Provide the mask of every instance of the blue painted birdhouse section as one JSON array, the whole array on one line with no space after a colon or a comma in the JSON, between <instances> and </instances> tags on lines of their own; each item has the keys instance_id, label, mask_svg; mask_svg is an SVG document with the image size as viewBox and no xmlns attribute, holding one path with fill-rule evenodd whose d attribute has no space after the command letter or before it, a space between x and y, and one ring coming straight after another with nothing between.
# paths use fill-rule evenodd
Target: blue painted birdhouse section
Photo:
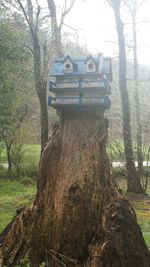
<instances>
[{"instance_id":1,"label":"blue painted birdhouse section","mask_svg":"<svg viewBox=\"0 0 150 267\"><path fill-rule=\"evenodd\" d=\"M108 57L103 57L102 54L96 57L90 56L82 58L72 58L68 56L54 61L50 75L51 75L51 79L49 83L49 91L54 95L49 97L48 105L57 109L66 108L97 106L97 107L101 106L105 108L109 108L110 102L108 95L110 95L111 91L110 82L112 82L112 76L111 59Z\"/></svg>"}]
</instances>

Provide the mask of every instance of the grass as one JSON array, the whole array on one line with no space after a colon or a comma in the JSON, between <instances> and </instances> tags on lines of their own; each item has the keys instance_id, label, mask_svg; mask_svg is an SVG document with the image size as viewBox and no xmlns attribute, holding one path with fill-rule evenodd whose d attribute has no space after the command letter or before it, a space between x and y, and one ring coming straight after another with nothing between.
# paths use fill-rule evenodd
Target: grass
<instances>
[{"instance_id":1,"label":"grass","mask_svg":"<svg viewBox=\"0 0 150 267\"><path fill-rule=\"evenodd\" d=\"M25 178L20 181L12 180L7 180L1 179L0 182L0 232L1 232L3 228L7 225L14 215L17 208L23 206L27 206L31 204L33 202L36 191L36 184L33 180L26 178Z\"/></svg>"},{"instance_id":2,"label":"grass","mask_svg":"<svg viewBox=\"0 0 150 267\"><path fill-rule=\"evenodd\" d=\"M144 197L140 199L140 195L138 198L131 200L131 202L136 212L138 222L141 227L145 240L149 248L150 248L150 198Z\"/></svg>"},{"instance_id":3,"label":"grass","mask_svg":"<svg viewBox=\"0 0 150 267\"><path fill-rule=\"evenodd\" d=\"M32 204L36 193L36 182L31 179L31 178L26 177L20 180L16 180L0 179L0 233L3 229L10 221L15 214L16 209L21 206L27 206ZM129 200L133 206L136 212L137 216L138 222L140 225L146 242L149 248L150 248L150 198L145 196L128 194L127 196ZM122 178L117 178L117 182L119 186L125 190L126 190L126 180ZM149 183L148 188L148 192L150 195L150 180Z\"/></svg>"},{"instance_id":4,"label":"grass","mask_svg":"<svg viewBox=\"0 0 150 267\"><path fill-rule=\"evenodd\" d=\"M144 238L146 242L149 249L150 249L150 196L145 196L141 195L127 194L127 197L135 210L137 217L138 222L142 230ZM123 192L125 192L127 187L126 184L126 179L121 178L117 178L116 181L119 186L119 187L123 189ZM147 191L147 193L150 195L150 178L149 180Z\"/></svg>"},{"instance_id":5,"label":"grass","mask_svg":"<svg viewBox=\"0 0 150 267\"><path fill-rule=\"evenodd\" d=\"M114 161L119 161L123 162L125 161L125 157L124 148L122 141L118 140L115 141L109 140L106 148L107 152L107 153L113 162Z\"/></svg>"},{"instance_id":6,"label":"grass","mask_svg":"<svg viewBox=\"0 0 150 267\"><path fill-rule=\"evenodd\" d=\"M30 145L24 144L26 145L23 145L24 157L23 159L24 163L32 163L30 162L37 164L39 160L40 156L40 150L41 148L39 144L34 144ZM4 145L3 145L0 152L1 152L0 155L0 159L1 159L0 161L3 163L7 162L6 150Z\"/></svg>"},{"instance_id":7,"label":"grass","mask_svg":"<svg viewBox=\"0 0 150 267\"><path fill-rule=\"evenodd\" d=\"M37 144L33 145L24 145L23 148L25 152L24 156L24 160L26 163L31 162L35 163L36 165L39 161L40 155L41 146Z\"/></svg>"},{"instance_id":8,"label":"grass","mask_svg":"<svg viewBox=\"0 0 150 267\"><path fill-rule=\"evenodd\" d=\"M11 176L15 178L16 176L17 178L19 172L19 177L22 176L20 177L26 176L33 177L37 176L38 169L38 165L40 158L40 149L41 149L40 145L36 144L38 145L23 145L23 147L21 149L21 155L22 155L20 167L19 171L15 169L15 168L14 164L12 168L11 174L9 174L9 178ZM7 163L6 150L4 144L0 149L0 178L7 178L8 176L7 167Z\"/></svg>"},{"instance_id":9,"label":"grass","mask_svg":"<svg viewBox=\"0 0 150 267\"><path fill-rule=\"evenodd\" d=\"M7 168L1 165L0 168L0 233L4 227L5 227L15 214L16 209L21 206L25 206L30 205L33 201L36 191L36 185L34 181L33 183L33 179L25 177L17 180L14 179L13 176L15 177L15 173L12 169L11 180L7 179L8 175L7 170ZM24 153L23 161L21 169L21 172L19 176L26 176L35 177L37 176L38 164L40 156L40 145L23 145L23 149ZM7 161L6 154L6 150L4 144L0 143L1 147L0 148L0 163L6 163Z\"/></svg>"}]
</instances>

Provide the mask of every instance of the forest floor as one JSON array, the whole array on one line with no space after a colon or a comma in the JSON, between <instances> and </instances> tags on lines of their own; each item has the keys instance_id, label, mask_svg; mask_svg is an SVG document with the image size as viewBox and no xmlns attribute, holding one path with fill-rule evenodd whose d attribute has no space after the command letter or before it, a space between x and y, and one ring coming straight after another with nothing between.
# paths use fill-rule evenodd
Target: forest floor
<instances>
[{"instance_id":1,"label":"forest floor","mask_svg":"<svg viewBox=\"0 0 150 267\"><path fill-rule=\"evenodd\" d=\"M0 233L3 229L9 222L15 214L16 209L22 206L28 206L32 204L36 193L36 183L33 179L26 177L20 180L6 179L0 179ZM145 240L150 250L150 180L149 183L148 189L147 193L149 194L148 196L128 194L125 193L126 187L126 180L122 178L117 178L117 182L120 188L122 188L125 195L127 197L134 208L136 212L137 216L138 223L140 224Z\"/></svg>"}]
</instances>

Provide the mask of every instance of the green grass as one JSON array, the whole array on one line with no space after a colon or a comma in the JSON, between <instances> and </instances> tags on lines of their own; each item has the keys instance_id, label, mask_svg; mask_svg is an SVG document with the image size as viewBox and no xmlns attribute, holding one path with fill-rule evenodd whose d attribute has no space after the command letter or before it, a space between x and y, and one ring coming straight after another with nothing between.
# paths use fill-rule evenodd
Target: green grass
<instances>
[{"instance_id":1,"label":"green grass","mask_svg":"<svg viewBox=\"0 0 150 267\"><path fill-rule=\"evenodd\" d=\"M24 158L24 162L27 163L31 163L29 162L35 163L35 164L39 162L40 156L40 154L41 146L37 144L35 145L24 145L23 148L25 152Z\"/></svg>"},{"instance_id":2,"label":"green grass","mask_svg":"<svg viewBox=\"0 0 150 267\"><path fill-rule=\"evenodd\" d=\"M27 144L23 145L24 157L23 162L26 163L33 163L37 164L39 160L40 156L40 150L41 148L39 144L25 145ZM3 148L1 150L0 157L0 161L4 163L5 162L7 162L7 159L5 146L3 146Z\"/></svg>"},{"instance_id":3,"label":"green grass","mask_svg":"<svg viewBox=\"0 0 150 267\"><path fill-rule=\"evenodd\" d=\"M106 147L107 153L113 162L114 161L121 161L121 162L125 161L124 145L123 145L122 141L118 140L114 141L109 140Z\"/></svg>"},{"instance_id":4,"label":"green grass","mask_svg":"<svg viewBox=\"0 0 150 267\"><path fill-rule=\"evenodd\" d=\"M141 227L145 240L149 248L150 248L150 207L150 199L148 199L145 197L142 199L141 200L139 196L139 199L130 200L136 212L138 222Z\"/></svg>"},{"instance_id":5,"label":"green grass","mask_svg":"<svg viewBox=\"0 0 150 267\"><path fill-rule=\"evenodd\" d=\"M143 232L143 235L146 243L150 251L150 232L145 232L147 233Z\"/></svg>"},{"instance_id":6,"label":"green grass","mask_svg":"<svg viewBox=\"0 0 150 267\"><path fill-rule=\"evenodd\" d=\"M37 176L38 168L40 157L40 149L41 149L40 145L36 144L38 145L23 145L22 150L23 155L20 166L19 177L22 176L20 177L26 176L35 177ZM4 148L0 149L0 178L6 178L8 177L7 166L8 165L4 166L4 163L7 164L6 150L4 146L2 147ZM17 172L14 166L13 167L11 172L11 176L13 177L17 177L18 173L18 170ZM9 175L10 177L10 174Z\"/></svg>"},{"instance_id":7,"label":"green grass","mask_svg":"<svg viewBox=\"0 0 150 267\"><path fill-rule=\"evenodd\" d=\"M149 249L150 249L150 197L140 195L128 194L127 193L127 197L135 210L137 217L138 222L142 230L144 238L146 242ZM126 179L121 178L117 178L116 181L120 188L123 189L124 194L127 188L126 183ZM149 181L147 189L147 192L150 196L150 178Z\"/></svg>"},{"instance_id":8,"label":"green grass","mask_svg":"<svg viewBox=\"0 0 150 267\"><path fill-rule=\"evenodd\" d=\"M23 206L27 206L31 204L33 202L36 191L36 185L34 181L27 179L29 178L24 178L24 179L20 181L12 180L7 180L1 179L0 182L0 232L1 232L3 228L7 225L14 215L17 208Z\"/></svg>"}]
</instances>

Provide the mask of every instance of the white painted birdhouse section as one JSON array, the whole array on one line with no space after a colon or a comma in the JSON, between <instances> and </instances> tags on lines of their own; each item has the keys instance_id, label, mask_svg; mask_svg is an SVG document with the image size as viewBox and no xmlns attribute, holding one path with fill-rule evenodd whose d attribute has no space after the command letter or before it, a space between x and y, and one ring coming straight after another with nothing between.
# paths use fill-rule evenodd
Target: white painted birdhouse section
<instances>
[{"instance_id":1,"label":"white painted birdhouse section","mask_svg":"<svg viewBox=\"0 0 150 267\"><path fill-rule=\"evenodd\" d=\"M69 56L67 56L63 63L64 71L64 73L67 73L65 74L69 73L73 73L74 69L74 65L72 60L71 60Z\"/></svg>"},{"instance_id":2,"label":"white painted birdhouse section","mask_svg":"<svg viewBox=\"0 0 150 267\"><path fill-rule=\"evenodd\" d=\"M86 62L86 72L88 73L92 73L96 72L96 63L94 59L90 56L89 57Z\"/></svg>"},{"instance_id":3,"label":"white painted birdhouse section","mask_svg":"<svg viewBox=\"0 0 150 267\"><path fill-rule=\"evenodd\" d=\"M101 52L99 55L99 63L98 61L99 65L99 73L102 74L104 73L104 62L103 55Z\"/></svg>"}]
</instances>

